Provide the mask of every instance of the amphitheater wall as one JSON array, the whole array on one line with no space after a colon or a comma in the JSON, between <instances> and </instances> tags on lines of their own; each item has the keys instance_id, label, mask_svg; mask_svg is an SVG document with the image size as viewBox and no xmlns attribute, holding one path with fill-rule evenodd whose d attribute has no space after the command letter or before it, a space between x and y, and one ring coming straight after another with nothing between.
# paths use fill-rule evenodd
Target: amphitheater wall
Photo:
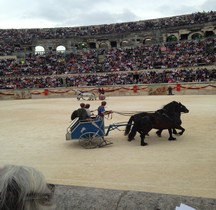
<instances>
[{"instance_id":1,"label":"amphitheater wall","mask_svg":"<svg viewBox=\"0 0 216 210\"><path fill-rule=\"evenodd\" d=\"M176 84L172 83L168 84L142 84L124 85L103 86L106 96L123 96L144 95L167 95L168 93L167 89L170 85L173 90L173 94L178 95L216 95L216 82L207 83L186 83ZM26 99L51 98L72 97L76 97L76 93L75 90L79 90L83 92L92 92L98 95L98 86L87 86L85 87L69 87L38 89L26 89L20 90L4 89L0 90L0 100Z\"/></svg>"}]
</instances>

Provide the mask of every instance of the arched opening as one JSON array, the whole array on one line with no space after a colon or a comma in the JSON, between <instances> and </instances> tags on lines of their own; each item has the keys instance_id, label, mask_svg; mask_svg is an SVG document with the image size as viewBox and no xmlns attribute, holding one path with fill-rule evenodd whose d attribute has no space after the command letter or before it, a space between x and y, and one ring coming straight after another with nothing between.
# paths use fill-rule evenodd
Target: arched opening
<instances>
[{"instance_id":1,"label":"arched opening","mask_svg":"<svg viewBox=\"0 0 216 210\"><path fill-rule=\"evenodd\" d=\"M35 49L35 54L42 54L40 55L45 54L45 50L43 46L36 46Z\"/></svg>"},{"instance_id":2,"label":"arched opening","mask_svg":"<svg viewBox=\"0 0 216 210\"><path fill-rule=\"evenodd\" d=\"M178 41L177 37L174 35L170 35L169 38L168 36L166 41L169 42L174 42Z\"/></svg>"},{"instance_id":3,"label":"arched opening","mask_svg":"<svg viewBox=\"0 0 216 210\"><path fill-rule=\"evenodd\" d=\"M117 42L116 41L112 41L111 40L110 45L112 48L116 48L117 46Z\"/></svg>"},{"instance_id":4,"label":"arched opening","mask_svg":"<svg viewBox=\"0 0 216 210\"><path fill-rule=\"evenodd\" d=\"M180 40L183 41L188 40L188 38L189 34L181 34L180 36Z\"/></svg>"},{"instance_id":5,"label":"arched opening","mask_svg":"<svg viewBox=\"0 0 216 210\"><path fill-rule=\"evenodd\" d=\"M145 38L143 41L143 45L146 45L151 44L151 38Z\"/></svg>"},{"instance_id":6,"label":"arched opening","mask_svg":"<svg viewBox=\"0 0 216 210\"><path fill-rule=\"evenodd\" d=\"M203 36L199 33L194 33L191 37L192 40L198 40L202 39Z\"/></svg>"},{"instance_id":7,"label":"arched opening","mask_svg":"<svg viewBox=\"0 0 216 210\"><path fill-rule=\"evenodd\" d=\"M126 47L130 45L130 42L127 40L123 40L121 43L121 47Z\"/></svg>"},{"instance_id":8,"label":"arched opening","mask_svg":"<svg viewBox=\"0 0 216 210\"><path fill-rule=\"evenodd\" d=\"M102 42L99 44L99 48L108 48L108 46L106 42Z\"/></svg>"},{"instance_id":9,"label":"arched opening","mask_svg":"<svg viewBox=\"0 0 216 210\"><path fill-rule=\"evenodd\" d=\"M90 42L89 44L89 48L92 49L96 49L96 43L94 42Z\"/></svg>"},{"instance_id":10,"label":"arched opening","mask_svg":"<svg viewBox=\"0 0 216 210\"><path fill-rule=\"evenodd\" d=\"M58 46L56 49L57 52L60 53L65 53L66 49L64 46Z\"/></svg>"},{"instance_id":11,"label":"arched opening","mask_svg":"<svg viewBox=\"0 0 216 210\"><path fill-rule=\"evenodd\" d=\"M86 42L82 42L77 45L77 49L80 50L87 49L87 43Z\"/></svg>"},{"instance_id":12,"label":"arched opening","mask_svg":"<svg viewBox=\"0 0 216 210\"><path fill-rule=\"evenodd\" d=\"M205 33L205 37L213 37L215 35L213 31L206 31Z\"/></svg>"}]
</instances>

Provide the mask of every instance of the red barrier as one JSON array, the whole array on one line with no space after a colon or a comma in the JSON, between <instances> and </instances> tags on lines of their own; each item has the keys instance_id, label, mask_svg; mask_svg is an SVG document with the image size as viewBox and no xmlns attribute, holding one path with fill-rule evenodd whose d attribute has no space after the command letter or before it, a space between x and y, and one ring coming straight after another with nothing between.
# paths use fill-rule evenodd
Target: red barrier
<instances>
[{"instance_id":1,"label":"red barrier","mask_svg":"<svg viewBox=\"0 0 216 210\"><path fill-rule=\"evenodd\" d=\"M48 89L44 89L44 95L47 96L49 92L49 90Z\"/></svg>"},{"instance_id":2,"label":"red barrier","mask_svg":"<svg viewBox=\"0 0 216 210\"><path fill-rule=\"evenodd\" d=\"M180 84L177 84L176 87L176 91L180 91L181 89L181 88Z\"/></svg>"},{"instance_id":3,"label":"red barrier","mask_svg":"<svg viewBox=\"0 0 216 210\"><path fill-rule=\"evenodd\" d=\"M133 87L133 92L136 93L137 93L137 86L135 84Z\"/></svg>"}]
</instances>

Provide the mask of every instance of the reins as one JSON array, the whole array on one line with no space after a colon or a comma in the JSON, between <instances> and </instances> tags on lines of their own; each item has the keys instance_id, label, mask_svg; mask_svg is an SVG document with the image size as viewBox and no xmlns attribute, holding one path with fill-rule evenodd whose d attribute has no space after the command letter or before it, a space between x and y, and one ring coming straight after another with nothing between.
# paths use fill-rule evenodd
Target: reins
<instances>
[{"instance_id":1,"label":"reins","mask_svg":"<svg viewBox=\"0 0 216 210\"><path fill-rule=\"evenodd\" d=\"M104 118L110 120L112 119L112 113L106 115L104 115Z\"/></svg>"},{"instance_id":2,"label":"reins","mask_svg":"<svg viewBox=\"0 0 216 210\"><path fill-rule=\"evenodd\" d=\"M114 111L112 112L120 115L129 116L135 115L133 114L138 114L143 112L150 113L154 113L154 111L133 111L135 112L128 111L124 112Z\"/></svg>"}]
</instances>

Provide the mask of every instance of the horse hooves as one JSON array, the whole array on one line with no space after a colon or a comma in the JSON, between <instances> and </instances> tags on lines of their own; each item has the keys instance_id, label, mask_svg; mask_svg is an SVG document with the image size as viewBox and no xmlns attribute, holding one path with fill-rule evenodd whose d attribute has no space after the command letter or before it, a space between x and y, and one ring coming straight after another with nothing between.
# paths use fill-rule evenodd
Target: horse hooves
<instances>
[{"instance_id":1,"label":"horse hooves","mask_svg":"<svg viewBox=\"0 0 216 210\"><path fill-rule=\"evenodd\" d=\"M184 132L179 132L178 135L182 135L183 133Z\"/></svg>"},{"instance_id":2,"label":"horse hooves","mask_svg":"<svg viewBox=\"0 0 216 210\"><path fill-rule=\"evenodd\" d=\"M149 144L147 143L141 143L141 146L147 146Z\"/></svg>"},{"instance_id":3,"label":"horse hooves","mask_svg":"<svg viewBox=\"0 0 216 210\"><path fill-rule=\"evenodd\" d=\"M132 139L128 139L129 142L136 139L133 138Z\"/></svg>"},{"instance_id":4,"label":"horse hooves","mask_svg":"<svg viewBox=\"0 0 216 210\"><path fill-rule=\"evenodd\" d=\"M174 137L170 138L167 140L172 141L176 140L176 138L172 138Z\"/></svg>"}]
</instances>

